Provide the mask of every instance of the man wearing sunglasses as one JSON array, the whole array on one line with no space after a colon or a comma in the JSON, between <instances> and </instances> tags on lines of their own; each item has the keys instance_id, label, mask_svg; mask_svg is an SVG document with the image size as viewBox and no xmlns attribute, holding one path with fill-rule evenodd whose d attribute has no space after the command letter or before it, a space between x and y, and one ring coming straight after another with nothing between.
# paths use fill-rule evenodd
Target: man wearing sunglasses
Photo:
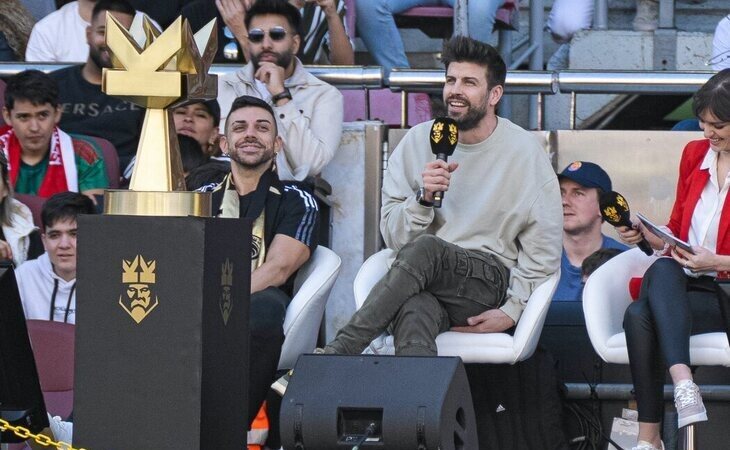
<instances>
[{"instance_id":1,"label":"man wearing sunglasses","mask_svg":"<svg viewBox=\"0 0 730 450\"><path fill-rule=\"evenodd\" d=\"M302 42L298 56L306 64L321 64L350 65L354 64L354 45L348 35L344 19L346 13L345 0L287 0L299 10L302 18L301 34ZM215 0L216 8L211 8L212 0L193 0L184 6L181 12L184 17L189 20L193 31L197 31L214 18L218 19L218 38L219 46L214 61L218 63L245 62L249 60L248 49L248 31L245 25L246 14L256 0Z\"/></svg>"},{"instance_id":2,"label":"man wearing sunglasses","mask_svg":"<svg viewBox=\"0 0 730 450\"><path fill-rule=\"evenodd\" d=\"M343 114L343 98L338 90L309 73L296 56L301 44L300 28L301 18L299 11L286 0L258 0L247 12L245 25L248 32L248 51L251 59L243 68L232 74L227 75L220 80L218 100L222 109L222 120L225 121L234 99L245 94L260 98L271 104L275 112L279 132L284 141L284 150L278 154L276 162L280 179L304 181L307 177L318 175L326 164L332 159L339 145L342 130Z\"/></svg>"}]
</instances>

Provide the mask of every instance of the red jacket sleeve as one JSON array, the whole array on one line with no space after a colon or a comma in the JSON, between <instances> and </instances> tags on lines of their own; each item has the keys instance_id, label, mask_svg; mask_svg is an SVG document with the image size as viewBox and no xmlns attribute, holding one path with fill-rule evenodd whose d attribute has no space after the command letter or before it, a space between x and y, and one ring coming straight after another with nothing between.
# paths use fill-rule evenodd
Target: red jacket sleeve
<instances>
[{"instance_id":1,"label":"red jacket sleeve","mask_svg":"<svg viewBox=\"0 0 730 450\"><path fill-rule=\"evenodd\" d=\"M686 145L683 151L680 163L675 200L667 227L671 230L674 235L684 239L688 236L682 237L682 221L686 211L689 190L692 183L696 178L697 170L709 148L709 141L705 139L691 142Z\"/></svg>"}]
</instances>

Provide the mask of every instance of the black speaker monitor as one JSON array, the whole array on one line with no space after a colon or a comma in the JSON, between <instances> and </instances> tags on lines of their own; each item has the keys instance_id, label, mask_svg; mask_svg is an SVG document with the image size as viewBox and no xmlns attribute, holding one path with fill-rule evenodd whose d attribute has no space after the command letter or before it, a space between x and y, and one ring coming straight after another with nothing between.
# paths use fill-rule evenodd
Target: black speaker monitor
<instances>
[{"instance_id":1,"label":"black speaker monitor","mask_svg":"<svg viewBox=\"0 0 730 450\"><path fill-rule=\"evenodd\" d=\"M27 331L24 314L14 274L12 267L4 266L0 268L0 417L14 426L22 426L35 433L39 432L49 425L37 371ZM12 443L25 441L9 431L0 433L0 443Z\"/></svg>"},{"instance_id":2,"label":"black speaker monitor","mask_svg":"<svg viewBox=\"0 0 730 450\"><path fill-rule=\"evenodd\" d=\"M282 403L280 421L282 443L285 449L348 450L359 444L360 449L372 448L396 450L409 449L474 450L478 448L474 409L465 370L460 358L321 355L303 355L298 360Z\"/></svg>"}]
</instances>

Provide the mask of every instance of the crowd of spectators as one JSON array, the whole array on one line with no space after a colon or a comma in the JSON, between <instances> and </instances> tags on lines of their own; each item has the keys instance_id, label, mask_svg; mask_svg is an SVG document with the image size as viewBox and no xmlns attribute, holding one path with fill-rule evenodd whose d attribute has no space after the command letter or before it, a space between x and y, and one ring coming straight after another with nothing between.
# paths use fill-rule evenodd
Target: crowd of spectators
<instances>
[{"instance_id":1,"label":"crowd of spectators","mask_svg":"<svg viewBox=\"0 0 730 450\"><path fill-rule=\"evenodd\" d=\"M347 11L346 0L288 0L302 13L301 45L297 56L306 64L348 65L355 62L353 50L355 31L348 28L349 17L356 24L357 34L362 40L373 61L384 68L386 75L395 67L409 67L405 49L394 17L414 7L446 6L465 9L468 36L493 45L495 40L494 28L498 9L515 7L506 0L490 0L466 2L462 0L352 0ZM97 0L6 0L0 7L0 61L21 60L44 62L79 62L86 59L85 41L81 38L91 21L91 12ZM256 0L170 0L163 3L149 0L129 0L129 4L139 12L143 12L164 29L180 14L189 21L193 30L197 30L212 19L218 19L218 51L215 58L216 63L248 62L246 14ZM557 69L566 68L570 41L575 33L592 26L595 4L588 0L555 0L544 27L560 45L547 67ZM654 31L658 25L658 0L636 0L636 13L632 22L635 31ZM62 32L66 39L53 39ZM520 20L518 15L509 20Z\"/></svg>"},{"instance_id":2,"label":"crowd of spectators","mask_svg":"<svg viewBox=\"0 0 730 450\"><path fill-rule=\"evenodd\" d=\"M102 70L113 66L105 40L106 12L127 28L142 11L164 28L182 13L195 31L214 18L219 20L217 62L238 64L241 68L219 79L218 98L179 105L171 111L188 188L213 192L215 215L263 220L263 207L276 227L261 225L259 240L268 251L252 269L252 337L261 340L258 369L253 369L250 413L254 416L274 376L283 338L282 327L295 273L316 249L317 205L311 193L312 181L335 156L342 136L343 94L308 71L304 64L350 65L355 62L354 42L346 25L345 0L180 0L168 3L139 0L75 0L56 9L51 1L7 0L0 5L0 60L78 63L48 74L30 69L7 78L0 144L0 258L18 267L17 277L27 317L75 323L76 216L96 213L104 188L130 180L145 111L140 105L106 95L102 90ZM509 331L517 322L533 288L560 268L562 273L554 299L579 302L583 284L592 270L628 247L603 235L597 196L612 189L610 176L593 162L575 161L556 176L533 138L518 126L496 116L507 69L495 49L483 43L491 41L495 15L503 0L468 2L470 38L455 37L446 48L447 80L443 95L450 115L460 119L460 145L470 146L480 164L463 164L458 174L476 179L484 166L501 176L476 204L492 209L493 203L505 202L503 186L512 182L516 198L486 225L487 210L444 208L435 220L433 193L447 190L458 164L432 161L430 153L418 156L404 150L394 155L384 185L383 234L389 246L402 250L383 291L398 293L399 308L376 291L369 309L365 307L325 350L331 353L358 352L390 324L404 344L395 350L401 354L436 354L435 333L457 325L459 331L482 332ZM459 0L356 0L357 31L375 61L388 71L409 65L394 16L415 6L455 6ZM430 272L447 269L421 266L432 252L449 252L455 272L464 257L490 277L491 309L483 314L485 304L459 299L446 307L420 283ZM555 40L567 44L577 30L591 27L593 1L556 0L547 25ZM727 17L718 25L712 55L716 69L727 61L730 22ZM433 307L427 319L435 323L427 336L412 323L416 309L407 305L416 297L428 299ZM635 30L656 29L656 0L638 0ZM41 223L34 223L30 209L14 197L16 193L46 198ZM99 139L112 143L121 172L109 175ZM399 148L414 149L428 137L428 126L421 125L408 134ZM487 150L497 146L515 148L510 160ZM550 66L563 68L566 47L560 47ZM453 291L463 273L438 283ZM478 84L485 66L494 78ZM562 242L547 242L545 235L558 236L562 228ZM483 236L473 232L478 222L486 230ZM452 190L472 191L457 181ZM538 212L532 206L536 202L549 207ZM525 179L526 166L536 175ZM483 303L484 291L474 291ZM421 189L412 184L423 177ZM650 443L658 448L654 433Z\"/></svg>"}]
</instances>

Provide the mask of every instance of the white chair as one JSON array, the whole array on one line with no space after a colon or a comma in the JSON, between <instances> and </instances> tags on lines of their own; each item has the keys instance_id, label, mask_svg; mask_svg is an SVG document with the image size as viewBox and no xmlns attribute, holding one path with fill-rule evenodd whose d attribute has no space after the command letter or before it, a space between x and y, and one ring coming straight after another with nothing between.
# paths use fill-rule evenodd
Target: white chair
<instances>
[{"instance_id":1,"label":"white chair","mask_svg":"<svg viewBox=\"0 0 730 450\"><path fill-rule=\"evenodd\" d=\"M616 256L596 270L588 279L583 289L583 305L588 335L597 354L607 363L625 364L629 362L625 335L622 324L625 310L632 301L629 292L629 282L631 278L642 277L647 268L655 261L656 257L647 256L638 249L632 249ZM691 336L690 341L690 357L691 365L715 365L730 366L730 348L725 332L715 332Z\"/></svg>"},{"instance_id":2,"label":"white chair","mask_svg":"<svg viewBox=\"0 0 730 450\"><path fill-rule=\"evenodd\" d=\"M512 364L530 357L535 351L547 313L551 299L559 278L558 272L534 290L512 336L506 333L476 333L446 332L439 335L436 340L439 356L460 356L465 363L479 363ZM361 307L373 286L384 276L388 269L388 259L394 255L393 250L385 249L373 255L364 262L354 280L354 292L357 309ZM392 335L383 340L381 349L383 354L394 354Z\"/></svg>"},{"instance_id":3,"label":"white chair","mask_svg":"<svg viewBox=\"0 0 730 450\"><path fill-rule=\"evenodd\" d=\"M287 309L284 325L284 331L285 337L279 362L278 369L288 369L293 367L299 355L311 352L315 349L320 327L328 297L340 270L341 260L338 255L328 248L317 246L311 257L299 270L295 280L294 289L294 296Z\"/></svg>"},{"instance_id":4,"label":"white chair","mask_svg":"<svg viewBox=\"0 0 730 450\"><path fill-rule=\"evenodd\" d=\"M597 354L607 363L624 364L629 363L626 339L622 324L625 310L632 301L629 291L629 282L631 278L642 277L646 270L658 258L645 255L640 249L636 248L624 252L614 257L599 268L588 278L583 291L583 306L587 330L591 342ZM690 336L690 365L715 365L730 366L730 346L725 332L715 332ZM685 448L693 448L694 431L692 426L686 427Z\"/></svg>"}]
</instances>

